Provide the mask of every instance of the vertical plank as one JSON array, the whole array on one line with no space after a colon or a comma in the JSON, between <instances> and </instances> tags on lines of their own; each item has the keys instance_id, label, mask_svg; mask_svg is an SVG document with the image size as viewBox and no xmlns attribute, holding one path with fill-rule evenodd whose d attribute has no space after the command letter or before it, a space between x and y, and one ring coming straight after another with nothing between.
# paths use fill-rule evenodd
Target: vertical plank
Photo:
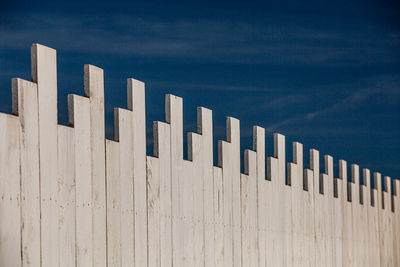
<instances>
[{"instance_id":1,"label":"vertical plank","mask_svg":"<svg viewBox=\"0 0 400 267\"><path fill-rule=\"evenodd\" d=\"M266 251L267 233L267 215L266 189L266 185L265 158L265 129L254 125L253 130L253 150L256 151L256 183L257 193L257 216L258 238L258 251L259 257L258 262L258 266L265 267L267 263Z\"/></svg>"},{"instance_id":2,"label":"vertical plank","mask_svg":"<svg viewBox=\"0 0 400 267\"><path fill-rule=\"evenodd\" d=\"M91 163L90 118L90 102L88 98L76 95L68 95L69 115L69 123L74 126L75 154L75 173L76 195L76 267L93 266L93 251L92 242L93 238L92 217L92 198Z\"/></svg>"},{"instance_id":3,"label":"vertical plank","mask_svg":"<svg viewBox=\"0 0 400 267\"><path fill-rule=\"evenodd\" d=\"M383 199L382 181L382 177L380 173L376 172L374 174L374 181L377 194L376 200L377 210L377 230L379 234L377 241L377 248L379 252L379 266L384 266L385 260L385 251L383 250L384 246L383 244L384 242L384 237L385 235L383 231L383 208L384 204Z\"/></svg>"},{"instance_id":4,"label":"vertical plank","mask_svg":"<svg viewBox=\"0 0 400 267\"><path fill-rule=\"evenodd\" d=\"M12 83L13 95L13 113L19 115L20 127L19 133L21 146L20 151L21 194L21 225L24 225L21 229L22 266L40 266L40 200L39 167L39 146L38 113L38 98L37 85L33 83L19 79L13 79Z\"/></svg>"},{"instance_id":5,"label":"vertical plank","mask_svg":"<svg viewBox=\"0 0 400 267\"><path fill-rule=\"evenodd\" d=\"M242 256L242 260L243 266L252 266L251 257L251 243L250 222L251 218L250 217L251 210L250 203L250 194L251 196L250 187L251 187L250 182L250 177L247 175L241 174L241 201L242 223L242 247L241 245L242 250L241 252Z\"/></svg>"},{"instance_id":6,"label":"vertical plank","mask_svg":"<svg viewBox=\"0 0 400 267\"><path fill-rule=\"evenodd\" d=\"M342 183L345 181L339 178L334 178L334 190L336 194L333 200L333 215L334 223L333 227L334 231L334 266L338 267L339 266L343 266L343 215L342 204L344 196L345 191L343 191L343 187Z\"/></svg>"},{"instance_id":7,"label":"vertical plank","mask_svg":"<svg viewBox=\"0 0 400 267\"><path fill-rule=\"evenodd\" d=\"M364 168L363 170L364 190L363 197L364 219L365 223L364 227L363 236L366 243L365 253L366 255L366 265L367 267L371 266L372 267L373 260L373 256L372 256L374 252L372 244L373 244L373 239L371 238L372 234L370 231L372 230L372 220L370 216L369 212L371 208L371 183L370 170Z\"/></svg>"},{"instance_id":8,"label":"vertical plank","mask_svg":"<svg viewBox=\"0 0 400 267\"><path fill-rule=\"evenodd\" d=\"M215 249L214 254L215 263L214 266L224 266L224 236L223 238L224 230L224 211L223 203L224 205L223 198L223 181L222 168L217 167L213 167L213 179L214 185L213 196L214 204L213 208L214 214L214 245Z\"/></svg>"},{"instance_id":9,"label":"vertical plank","mask_svg":"<svg viewBox=\"0 0 400 267\"><path fill-rule=\"evenodd\" d=\"M327 174L326 180L324 182L324 197L325 207L326 229L326 244L327 258L328 262L327 266L333 266L334 262L334 248L333 244L334 231L332 213L333 215L333 200L334 196L333 183L334 176L333 171L333 158L329 155L324 155L325 170L325 174Z\"/></svg>"},{"instance_id":10,"label":"vertical plank","mask_svg":"<svg viewBox=\"0 0 400 267\"><path fill-rule=\"evenodd\" d=\"M323 184L325 176L320 174L320 170L319 151L312 149L310 151L310 167L313 172L313 189L315 225L315 261L315 266L325 266L327 259L325 248L324 235L324 229L325 225L324 216L324 199L322 195L323 191Z\"/></svg>"},{"instance_id":11,"label":"vertical plank","mask_svg":"<svg viewBox=\"0 0 400 267\"><path fill-rule=\"evenodd\" d=\"M170 135L171 132L169 124L157 122L157 138L155 142L157 145L157 155L160 161L159 165L160 171L160 251L161 267L172 267L172 224L171 183L171 168L170 157L171 153L170 140L171 140Z\"/></svg>"},{"instance_id":12,"label":"vertical plank","mask_svg":"<svg viewBox=\"0 0 400 267\"><path fill-rule=\"evenodd\" d=\"M360 180L359 173L359 166L355 164L351 164L351 182L352 180L351 195L352 219L352 251L353 265L360 266L361 264L360 259L360 255L361 245L359 242L359 233L360 223L358 219L360 211L359 208L360 204L359 191Z\"/></svg>"},{"instance_id":13,"label":"vertical plank","mask_svg":"<svg viewBox=\"0 0 400 267\"><path fill-rule=\"evenodd\" d=\"M368 211L369 223L369 237L370 247L369 251L371 256L371 266L380 266L380 260L379 237L379 208L378 189L377 191L378 185L378 173L373 173L374 186L371 185L371 205Z\"/></svg>"},{"instance_id":14,"label":"vertical plank","mask_svg":"<svg viewBox=\"0 0 400 267\"><path fill-rule=\"evenodd\" d=\"M148 267L161 267L161 244L160 239L161 235L160 226L161 219L160 212L160 197L161 193L160 182L160 159L155 158L151 157L147 157L147 178L148 206L148 254L149 258Z\"/></svg>"},{"instance_id":15,"label":"vertical plank","mask_svg":"<svg viewBox=\"0 0 400 267\"><path fill-rule=\"evenodd\" d=\"M170 125L170 135L171 139L170 143L171 151L170 161L171 165L171 178L172 210L172 241L173 265L182 266L182 259L184 248L181 218L182 204L182 192L180 192L180 187L182 183L183 161L183 116L182 109L183 107L182 98L171 95L166 95L166 103L165 108L166 116L166 120Z\"/></svg>"},{"instance_id":16,"label":"vertical plank","mask_svg":"<svg viewBox=\"0 0 400 267\"><path fill-rule=\"evenodd\" d=\"M303 214L304 210L302 206L302 196L303 194L302 181L299 180L297 168L300 167L295 163L287 163L287 172L288 178L291 182L291 227L292 231L291 236L291 241L293 250L292 253L292 266L304 266L303 257L303 250L304 246L303 242L304 238L303 233L303 221L302 219L305 214ZM294 143L292 147L295 147Z\"/></svg>"},{"instance_id":17,"label":"vertical plank","mask_svg":"<svg viewBox=\"0 0 400 267\"><path fill-rule=\"evenodd\" d=\"M147 161L148 201L148 258L149 266L172 266L172 251L171 246L172 242L171 231L171 189L170 166L170 125L160 122L153 122L154 148L154 155L158 157L158 161L152 157L148 157Z\"/></svg>"},{"instance_id":18,"label":"vertical plank","mask_svg":"<svg viewBox=\"0 0 400 267\"><path fill-rule=\"evenodd\" d=\"M128 109L133 110L133 121L132 125L133 143L133 172L134 194L134 238L135 236L134 243L135 266L139 267L147 265L147 210L146 159L146 130L145 107L145 85L143 82L133 79L128 79L127 83L128 97Z\"/></svg>"},{"instance_id":19,"label":"vertical plank","mask_svg":"<svg viewBox=\"0 0 400 267\"><path fill-rule=\"evenodd\" d=\"M288 177L291 182L292 192L292 235L293 243L292 241L293 249L293 266L305 266L307 265L306 261L308 257L306 242L305 227L306 217L309 216L306 210L305 203L307 194L303 190L304 186L303 181L303 145L297 142L293 142L292 146L293 152L293 162L296 166L292 166L292 164L288 164ZM291 169L289 174L289 168ZM297 173L293 173L294 170Z\"/></svg>"},{"instance_id":20,"label":"vertical plank","mask_svg":"<svg viewBox=\"0 0 400 267\"><path fill-rule=\"evenodd\" d=\"M121 206L120 166L120 143L113 141L107 139L105 144L106 150L106 176L107 204L106 206L107 218L107 266L122 266L121 249Z\"/></svg>"},{"instance_id":21,"label":"vertical plank","mask_svg":"<svg viewBox=\"0 0 400 267\"><path fill-rule=\"evenodd\" d=\"M267 176L271 183L267 183L267 202L271 203L270 206L268 217L268 229L269 237L267 240L267 259L267 266L283 266L283 256L284 258L283 249L283 233L281 221L282 212L279 212L283 209L282 192L282 187L284 182L279 180L278 171L278 159L274 157L267 157Z\"/></svg>"},{"instance_id":22,"label":"vertical plank","mask_svg":"<svg viewBox=\"0 0 400 267\"><path fill-rule=\"evenodd\" d=\"M365 190L366 186L366 181L367 177L366 176L365 169L363 169L363 183L360 182L359 190L360 198L360 203L359 208L360 210L358 219L360 224L360 229L359 227L358 231L360 246L360 262L362 266L368 266L368 256L369 258L368 251L368 241L367 237L368 229L368 223L366 201L366 194Z\"/></svg>"},{"instance_id":23,"label":"vertical plank","mask_svg":"<svg viewBox=\"0 0 400 267\"><path fill-rule=\"evenodd\" d=\"M315 215L315 224L316 244L317 266L329 266L330 262L329 256L328 237L329 225L328 227L329 222L326 209L327 187L328 177L325 173L321 173L318 181L319 187L318 185L319 191L316 188L314 184Z\"/></svg>"},{"instance_id":24,"label":"vertical plank","mask_svg":"<svg viewBox=\"0 0 400 267\"><path fill-rule=\"evenodd\" d=\"M316 262L315 247L315 218L314 213L315 215L314 202L314 179L313 181L314 176L313 171L309 169L304 169L304 178L307 185L307 191L306 210L309 215L306 219L306 226L307 244L308 252L306 256L307 258L307 266L315 266Z\"/></svg>"},{"instance_id":25,"label":"vertical plank","mask_svg":"<svg viewBox=\"0 0 400 267\"><path fill-rule=\"evenodd\" d=\"M240 212L240 131L239 122L236 118L227 117L227 142L223 141L219 141L219 164L222 168L223 182L224 230L223 239L224 237L224 266L239 266L241 262L241 249Z\"/></svg>"},{"instance_id":26,"label":"vertical plank","mask_svg":"<svg viewBox=\"0 0 400 267\"><path fill-rule=\"evenodd\" d=\"M251 266L259 266L258 262L259 256L259 249L258 251L259 240L257 218L257 169L256 152L249 150L247 157L249 162L248 166L248 173L250 180L250 206L251 210L250 215L250 223L251 245Z\"/></svg>"},{"instance_id":27,"label":"vertical plank","mask_svg":"<svg viewBox=\"0 0 400 267\"><path fill-rule=\"evenodd\" d=\"M198 134L194 133L188 133L188 158L192 163L192 173L190 185L191 189L192 189L193 203L192 209L193 213L193 218L191 223L193 224L194 243L193 244L193 266L204 266L204 224L203 220L204 216L204 198L203 170L204 162L203 164L202 136Z\"/></svg>"},{"instance_id":28,"label":"vertical plank","mask_svg":"<svg viewBox=\"0 0 400 267\"><path fill-rule=\"evenodd\" d=\"M57 104L57 71L56 50L37 44L32 44L31 49L32 82L37 83L38 97L39 139L40 188L41 202L41 266L46 267L57 266L59 255L57 250L58 238L58 230L57 226L58 214L58 210L56 201L58 196L57 191L57 125L58 121Z\"/></svg>"},{"instance_id":29,"label":"vertical plank","mask_svg":"<svg viewBox=\"0 0 400 267\"><path fill-rule=\"evenodd\" d=\"M384 266L393 266L393 260L392 241L391 239L393 235L391 224L391 201L390 197L391 193L391 178L385 175L383 180L384 186L382 201L383 207L381 220L382 244L383 258L382 256Z\"/></svg>"},{"instance_id":30,"label":"vertical plank","mask_svg":"<svg viewBox=\"0 0 400 267\"><path fill-rule=\"evenodd\" d=\"M290 180L287 179L286 172L285 142L285 136L280 134L274 133L274 155L278 160L278 177L280 184L280 191L279 198L283 205L282 214L280 224L282 228L280 229L283 236L283 266L291 266L292 260L292 240L291 236L292 232L291 225L291 191Z\"/></svg>"},{"instance_id":31,"label":"vertical plank","mask_svg":"<svg viewBox=\"0 0 400 267\"><path fill-rule=\"evenodd\" d=\"M84 88L85 96L90 98L90 127L91 155L90 162L92 170L92 210L93 216L92 220L93 226L93 266L106 267L106 201L105 197L106 191L105 184L105 133L104 110L104 85L103 70L93 65L84 65Z\"/></svg>"},{"instance_id":32,"label":"vertical plank","mask_svg":"<svg viewBox=\"0 0 400 267\"><path fill-rule=\"evenodd\" d=\"M343 160L339 160L339 177L342 181L342 185L343 197L342 201L343 221L343 266L352 266L352 248L351 244L352 238L352 222L351 207L351 203L349 203L349 196L351 195L351 191L349 189L352 184L348 182L347 175L347 162Z\"/></svg>"},{"instance_id":33,"label":"vertical plank","mask_svg":"<svg viewBox=\"0 0 400 267\"><path fill-rule=\"evenodd\" d=\"M20 267L22 263L21 260L21 199L20 157L20 122L18 117L6 114L0 113L0 197L1 195L0 204L0 266L13 266Z\"/></svg>"},{"instance_id":34,"label":"vertical plank","mask_svg":"<svg viewBox=\"0 0 400 267\"><path fill-rule=\"evenodd\" d=\"M183 243L182 266L194 266L194 249L196 240L194 238L194 224L193 220L194 214L193 208L194 204L193 188L192 184L194 179L193 166L193 162L188 161L184 160L183 163L182 183L180 184L181 188L182 195L182 211L181 224L182 226L181 231L183 235Z\"/></svg>"},{"instance_id":35,"label":"vertical plank","mask_svg":"<svg viewBox=\"0 0 400 267\"><path fill-rule=\"evenodd\" d=\"M241 222L240 199L240 166L241 162L240 155L240 123L238 119L229 117L227 119L227 139L231 146L232 160L232 176L229 178L232 179L232 204L233 246L233 264L232 266L236 267L241 266ZM226 179L224 174L224 181Z\"/></svg>"},{"instance_id":36,"label":"vertical plank","mask_svg":"<svg viewBox=\"0 0 400 267\"><path fill-rule=\"evenodd\" d=\"M274 158L268 158L268 162L269 168L268 173L268 177L271 181L272 212L271 216L272 248L271 266L291 266L292 258L291 231L291 187L286 185L285 158L285 136L278 134L274 134Z\"/></svg>"},{"instance_id":37,"label":"vertical plank","mask_svg":"<svg viewBox=\"0 0 400 267\"><path fill-rule=\"evenodd\" d=\"M218 164L222 169L222 177L223 195L222 193L223 201L223 211L223 232L222 236L223 240L223 266L233 266L233 241L232 224L233 226L232 217L232 177L232 166L231 153L229 143L219 140L218 145Z\"/></svg>"},{"instance_id":38,"label":"vertical plank","mask_svg":"<svg viewBox=\"0 0 400 267\"><path fill-rule=\"evenodd\" d=\"M59 216L58 222L59 240L58 248L59 258L58 266L64 266L66 267L75 265L75 188L74 141L74 129L69 127L58 125L58 194Z\"/></svg>"},{"instance_id":39,"label":"vertical plank","mask_svg":"<svg viewBox=\"0 0 400 267\"><path fill-rule=\"evenodd\" d=\"M245 174L241 174L241 198L242 242L242 262L243 266L258 266L258 237L258 231L255 231L256 227L256 216L257 212L256 201L256 153L253 151L245 150Z\"/></svg>"},{"instance_id":40,"label":"vertical plank","mask_svg":"<svg viewBox=\"0 0 400 267\"><path fill-rule=\"evenodd\" d=\"M115 135L120 143L120 187L121 217L121 248L122 266L131 266L135 264L134 251L135 240L134 229L134 204L133 163L133 149L134 151L132 140L132 111L119 108L114 109L115 118L113 122L117 122Z\"/></svg>"},{"instance_id":41,"label":"vertical plank","mask_svg":"<svg viewBox=\"0 0 400 267\"><path fill-rule=\"evenodd\" d=\"M213 199L214 190L213 167L213 134L212 111L206 108L201 107L197 109L197 123L198 131L202 136L201 144L202 144L202 177L204 189L204 193L203 198L204 202L203 206L204 218L204 267L210 267L214 266L215 258L214 233L214 212L212 207L214 206Z\"/></svg>"}]
</instances>

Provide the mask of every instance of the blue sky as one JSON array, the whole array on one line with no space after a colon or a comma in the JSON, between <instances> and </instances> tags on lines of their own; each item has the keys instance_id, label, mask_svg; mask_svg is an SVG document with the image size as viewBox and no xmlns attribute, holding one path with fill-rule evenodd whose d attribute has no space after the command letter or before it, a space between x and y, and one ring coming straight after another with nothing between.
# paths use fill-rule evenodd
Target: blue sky
<instances>
[{"instance_id":1,"label":"blue sky","mask_svg":"<svg viewBox=\"0 0 400 267\"><path fill-rule=\"evenodd\" d=\"M234 116L241 120L242 149L251 148L252 125L259 125L267 128L267 153L272 156L272 132L286 134L288 159L291 159L291 141L298 141L304 144L305 163L308 167L308 148L319 149L322 158L324 154L332 155L335 161L342 159L395 178L400 176L400 5L394 1L217 1L186 2L172 1L95 1L56 3L58 1L15 1L7 0L0 3L0 112L11 112L11 77L30 79L30 44L39 43L58 49L59 123L67 124L67 93L83 94L83 64L94 64L105 70L106 117L106 136L112 139L113 107L126 107L126 78L133 77L146 82L148 133L148 154L152 155L152 120L164 120L164 94L170 93L184 97L184 131L196 131L196 106L204 106L213 110L215 143L220 139L225 139L225 116Z\"/></svg>"}]
</instances>

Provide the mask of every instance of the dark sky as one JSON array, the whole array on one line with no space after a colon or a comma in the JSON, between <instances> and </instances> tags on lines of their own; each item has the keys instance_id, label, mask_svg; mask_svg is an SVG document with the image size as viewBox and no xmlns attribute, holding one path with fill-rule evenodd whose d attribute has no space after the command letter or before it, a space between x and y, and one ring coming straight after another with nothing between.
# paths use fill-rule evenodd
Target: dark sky
<instances>
[{"instance_id":1,"label":"dark sky","mask_svg":"<svg viewBox=\"0 0 400 267\"><path fill-rule=\"evenodd\" d=\"M113 107L126 107L126 78L132 77L146 82L148 133L148 154L152 156L152 120L164 120L164 94L169 93L184 97L184 131L196 131L196 106L204 106L214 110L214 125L215 145L218 139L225 139L225 116L234 116L241 120L242 149L251 148L252 125L259 125L267 128L267 154L272 155L272 132L286 134L288 157L291 161L291 141L298 141L304 144L305 163L308 168L308 148L319 149L322 158L324 154L333 155L336 165L339 158L394 178L399 178L400 169L400 4L395 1L275 1L201 1L197 2L159 1L67 1L63 5L55 1L23 1L1 0L0 5L0 112L11 112L11 77L30 79L30 44L40 43L56 49L58 54L59 123L67 124L67 93L83 94L83 65L87 63L99 66L105 70L106 118L106 136L112 139Z\"/></svg>"}]
</instances>

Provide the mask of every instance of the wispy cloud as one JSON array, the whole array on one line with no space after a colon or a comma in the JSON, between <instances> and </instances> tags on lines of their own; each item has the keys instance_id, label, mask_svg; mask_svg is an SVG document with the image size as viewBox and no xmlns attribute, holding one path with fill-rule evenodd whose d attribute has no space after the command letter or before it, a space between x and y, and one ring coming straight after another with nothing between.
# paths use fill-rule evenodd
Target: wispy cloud
<instances>
[{"instance_id":1,"label":"wispy cloud","mask_svg":"<svg viewBox=\"0 0 400 267\"><path fill-rule=\"evenodd\" d=\"M266 128L267 131L272 132L276 131L290 125L296 125L302 122L309 122L321 117L328 116L333 116L340 112L345 112L351 109L357 109L361 104L365 103L366 99L372 96L380 94L386 95L389 98L393 98L400 99L400 79L396 76L381 76L372 78L362 80L363 84L370 84L370 87L362 88L358 88L354 83L341 85L348 88L350 93L347 97L340 99L331 105L327 106L327 107L304 113L293 116L279 122L271 125Z\"/></svg>"},{"instance_id":2,"label":"wispy cloud","mask_svg":"<svg viewBox=\"0 0 400 267\"><path fill-rule=\"evenodd\" d=\"M7 25L0 26L0 32L1 36L0 49L26 49L27 42L42 42L63 50L82 53L93 53L103 54L169 57L175 57L214 62L265 64L300 64L304 65L319 64L331 65L346 63L347 65L398 62L399 58L393 57L393 53L388 53L388 49L395 51L400 45L399 33L390 31L383 33L376 29L380 37L372 40L363 32L358 32L354 30L326 31L302 25L297 26L282 24L267 25L263 24L255 25L245 21L187 20L165 21L149 17L143 18L134 18L124 15L115 16L93 17L80 15L70 16L56 16L49 14L38 14L23 17L17 16L12 17Z\"/></svg>"}]
</instances>

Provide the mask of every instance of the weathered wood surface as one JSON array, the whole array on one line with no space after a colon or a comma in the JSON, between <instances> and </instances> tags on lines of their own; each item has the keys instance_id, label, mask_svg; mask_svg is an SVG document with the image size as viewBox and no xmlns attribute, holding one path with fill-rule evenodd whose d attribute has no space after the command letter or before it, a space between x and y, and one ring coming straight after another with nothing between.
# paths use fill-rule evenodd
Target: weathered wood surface
<instances>
[{"instance_id":1,"label":"weathered wood surface","mask_svg":"<svg viewBox=\"0 0 400 267\"><path fill-rule=\"evenodd\" d=\"M69 95L69 126L57 125L57 68L55 50L39 45L32 45L32 82L14 78L12 82L12 115L0 113L0 266L149 266L153 267L272 266L400 266L400 182L367 169L360 170L360 166L341 160L337 161L325 154L322 167L319 150L311 149L309 159L302 158L307 153L300 142L292 143L293 161L287 160L285 135L274 134L274 144L265 144L265 129L258 126L253 128L253 147L241 156L240 143L240 121L228 116L226 123L226 140L218 142L218 167L213 166L213 130L212 111L202 107L197 110L197 133L188 133L186 149L183 136L183 99L173 95L166 95L165 122L154 122L153 132L154 154L146 155L145 84L133 79L127 79L127 109L115 108L114 140L105 140L103 69L90 65L84 65L84 96ZM266 145L274 147L273 155L266 156ZM188 150L188 160L183 159L184 149ZM335 162L339 164L339 173L334 173ZM243 159L244 175L240 172Z\"/></svg>"}]
</instances>

